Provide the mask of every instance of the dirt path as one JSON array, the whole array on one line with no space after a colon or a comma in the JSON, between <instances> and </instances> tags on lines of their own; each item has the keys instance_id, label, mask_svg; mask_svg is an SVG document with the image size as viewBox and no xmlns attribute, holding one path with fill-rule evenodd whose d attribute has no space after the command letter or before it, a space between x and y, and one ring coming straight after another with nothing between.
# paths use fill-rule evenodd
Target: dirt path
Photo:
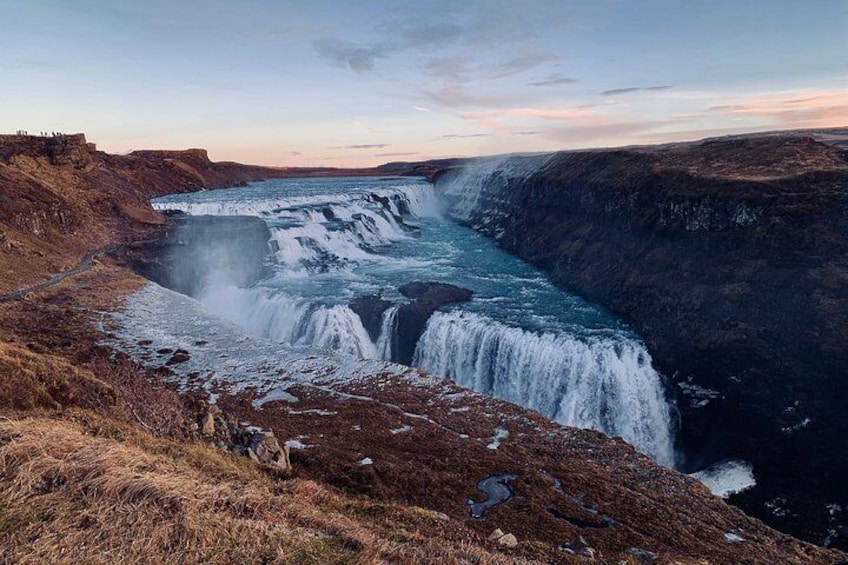
<instances>
[{"instance_id":1,"label":"dirt path","mask_svg":"<svg viewBox=\"0 0 848 565\"><path fill-rule=\"evenodd\" d=\"M28 293L43 291L56 285L67 278L78 275L90 269L95 258L106 253L114 251L117 246L107 246L87 253L76 267L70 270L54 275L46 282L31 286L12 292L0 294L0 303L23 299Z\"/></svg>"}]
</instances>

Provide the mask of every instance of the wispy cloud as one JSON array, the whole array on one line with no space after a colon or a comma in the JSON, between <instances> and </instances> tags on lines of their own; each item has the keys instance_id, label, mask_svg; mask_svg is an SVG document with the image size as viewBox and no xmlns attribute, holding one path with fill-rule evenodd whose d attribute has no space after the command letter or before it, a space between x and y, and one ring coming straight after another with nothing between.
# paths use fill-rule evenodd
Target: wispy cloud
<instances>
[{"instance_id":1,"label":"wispy cloud","mask_svg":"<svg viewBox=\"0 0 848 565\"><path fill-rule=\"evenodd\" d=\"M548 62L555 61L557 57L553 54L541 52L533 52L520 55L495 64L494 66L490 67L488 78L493 79L497 79L506 77L525 72Z\"/></svg>"},{"instance_id":2,"label":"wispy cloud","mask_svg":"<svg viewBox=\"0 0 848 565\"><path fill-rule=\"evenodd\" d=\"M462 38L466 29L460 24L441 21L435 21L431 22L407 19L387 23L379 27L378 31L402 38L407 47L444 47L456 42Z\"/></svg>"},{"instance_id":3,"label":"wispy cloud","mask_svg":"<svg viewBox=\"0 0 848 565\"><path fill-rule=\"evenodd\" d=\"M452 108L487 107L503 105L503 100L493 96L477 95L470 93L460 86L454 85L446 85L436 92L430 91L424 92L430 99L441 106Z\"/></svg>"},{"instance_id":4,"label":"wispy cloud","mask_svg":"<svg viewBox=\"0 0 848 565\"><path fill-rule=\"evenodd\" d=\"M489 133L474 133L470 134L446 134L437 139L442 140L450 140L461 139L476 138L489 137L493 134Z\"/></svg>"},{"instance_id":5,"label":"wispy cloud","mask_svg":"<svg viewBox=\"0 0 848 565\"><path fill-rule=\"evenodd\" d=\"M533 50L503 59L487 62L477 65L468 65L469 57L456 55L436 57L430 59L425 66L426 71L433 77L444 80L462 83L485 80L497 80L532 70L549 62L556 60L557 56L551 53Z\"/></svg>"},{"instance_id":6,"label":"wispy cloud","mask_svg":"<svg viewBox=\"0 0 848 565\"><path fill-rule=\"evenodd\" d=\"M822 90L820 91L788 91L767 95L751 96L732 100L727 104L713 106L708 108L708 112L727 115L738 119L753 118L765 118L770 120L778 127L831 127L848 123L848 91L840 90Z\"/></svg>"},{"instance_id":7,"label":"wispy cloud","mask_svg":"<svg viewBox=\"0 0 848 565\"><path fill-rule=\"evenodd\" d=\"M629 87L607 90L601 92L601 95L606 96L610 96L626 94L645 91L648 92L668 90L668 89L673 88L669 85L662 85L660 86L634 87Z\"/></svg>"},{"instance_id":8,"label":"wispy cloud","mask_svg":"<svg viewBox=\"0 0 848 565\"><path fill-rule=\"evenodd\" d=\"M576 143L601 142L619 144L630 135L646 132L660 128L667 124L663 121L645 121L635 122L626 122L572 126L560 128L552 128L545 131L546 137L565 143Z\"/></svg>"},{"instance_id":9,"label":"wispy cloud","mask_svg":"<svg viewBox=\"0 0 848 565\"><path fill-rule=\"evenodd\" d=\"M516 131L511 133L514 135L524 135L522 136L538 135L542 133L541 131Z\"/></svg>"},{"instance_id":10,"label":"wispy cloud","mask_svg":"<svg viewBox=\"0 0 848 565\"><path fill-rule=\"evenodd\" d=\"M529 83L530 86L541 87L557 86L567 84L572 84L579 81L575 78L558 73L550 75L544 79L534 81Z\"/></svg>"},{"instance_id":11,"label":"wispy cloud","mask_svg":"<svg viewBox=\"0 0 848 565\"><path fill-rule=\"evenodd\" d=\"M377 144L357 144L344 146L344 149L380 149L390 147L390 144L384 144L381 143Z\"/></svg>"},{"instance_id":12,"label":"wispy cloud","mask_svg":"<svg viewBox=\"0 0 848 565\"><path fill-rule=\"evenodd\" d=\"M388 55L389 49L387 45L376 45L364 47L351 43L333 39L326 38L315 41L313 45L318 53L338 65L358 73L363 74L373 70L377 59L383 58Z\"/></svg>"},{"instance_id":13,"label":"wispy cloud","mask_svg":"<svg viewBox=\"0 0 848 565\"><path fill-rule=\"evenodd\" d=\"M422 112L426 113L431 112L431 109L421 106L413 106L413 108L415 111Z\"/></svg>"},{"instance_id":14,"label":"wispy cloud","mask_svg":"<svg viewBox=\"0 0 848 565\"><path fill-rule=\"evenodd\" d=\"M594 106L588 105L583 105L570 108L564 108L560 109L552 108L541 108L529 107L507 108L496 112L502 117L515 117L530 118L546 120L570 120L583 118L592 113Z\"/></svg>"}]
</instances>

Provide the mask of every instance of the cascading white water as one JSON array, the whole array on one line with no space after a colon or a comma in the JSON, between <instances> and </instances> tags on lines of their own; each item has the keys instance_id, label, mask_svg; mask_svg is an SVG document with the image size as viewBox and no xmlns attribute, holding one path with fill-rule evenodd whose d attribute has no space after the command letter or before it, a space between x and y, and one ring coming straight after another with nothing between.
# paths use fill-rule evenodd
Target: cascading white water
<instances>
[{"instance_id":1,"label":"cascading white water","mask_svg":"<svg viewBox=\"0 0 848 565\"><path fill-rule=\"evenodd\" d=\"M438 214L439 206L433 187L426 184L393 188L386 188L346 195L341 194L330 197L302 196L202 202L182 201L173 199L154 202L154 208L178 210L191 215L249 215L262 217L268 221L272 236L270 244L276 261L291 274L326 271L381 260L371 250L409 237L409 227L402 222L403 215L424 216Z\"/></svg>"},{"instance_id":2,"label":"cascading white water","mask_svg":"<svg viewBox=\"0 0 848 565\"><path fill-rule=\"evenodd\" d=\"M350 308L341 305L327 306L313 304L307 301L293 299L282 293L273 294L266 288L243 289L230 286L209 289L200 299L202 303L220 315L238 324L254 335L293 345L309 345L328 348L362 358L374 359L378 357L376 349L360 319Z\"/></svg>"},{"instance_id":3,"label":"cascading white water","mask_svg":"<svg viewBox=\"0 0 848 565\"><path fill-rule=\"evenodd\" d=\"M237 199L207 200L200 201L184 198L184 195L174 195L157 199L150 204L157 210L177 210L190 215L231 215L269 217L284 216L293 211L307 210L320 212L325 208L330 208L336 213L343 212L348 218L376 203L380 206L385 207L394 215L399 217L406 213L415 216L430 216L438 213L441 207L432 186L417 184L394 188L390 187L350 194L291 196L257 196ZM318 220L319 216L315 214L312 219Z\"/></svg>"},{"instance_id":4,"label":"cascading white water","mask_svg":"<svg viewBox=\"0 0 848 565\"><path fill-rule=\"evenodd\" d=\"M526 178L539 171L550 162L555 154L509 156L498 158L479 159L457 171L452 171L439 179L437 183L439 194L449 202L449 215L461 221L468 221L477 208L484 188L497 183L490 182L497 177L503 183Z\"/></svg>"},{"instance_id":5,"label":"cascading white water","mask_svg":"<svg viewBox=\"0 0 848 565\"><path fill-rule=\"evenodd\" d=\"M479 314L453 312L433 314L418 344L413 363L428 371L450 378L463 386L538 410L545 416L567 425L595 429L612 436L620 436L660 463L671 466L674 462L671 415L659 375L652 369L649 354L640 343L626 339L579 337L568 335L538 334L506 326Z\"/></svg>"},{"instance_id":6,"label":"cascading white water","mask_svg":"<svg viewBox=\"0 0 848 565\"><path fill-rule=\"evenodd\" d=\"M399 306L394 306L387 309L382 316L380 332L376 345L377 354L379 358L387 361L392 360L392 355L394 347L393 343L396 338L397 332L397 317Z\"/></svg>"},{"instance_id":7,"label":"cascading white water","mask_svg":"<svg viewBox=\"0 0 848 565\"><path fill-rule=\"evenodd\" d=\"M303 186L277 184L265 191L252 187L246 192L167 197L155 205L160 209L178 209L191 214L255 215L264 218L271 232L272 277L248 289L208 284L200 300L212 310L246 328L250 333L286 344L321 346L358 357L391 360L398 347L399 287L410 280L439 280L467 287L475 292L473 303L450 312L433 315L417 345L414 363L437 375L451 378L460 384L534 409L564 424L585 427L624 437L641 451L666 465L674 464L671 409L664 396L661 380L651 367L650 358L638 337L608 314L555 289L538 272L492 247L482 236L438 217L439 208L433 187L420 181L402 180L389 187L348 180L335 185L326 179L327 192L304 194ZM485 186L498 185L485 198L497 198L497 192L516 178L525 178L546 164L548 156L496 159L438 185L453 205L449 213L460 220L470 220ZM388 297L396 304L384 311L376 344L348 302L370 293ZM420 230L404 222L408 217L418 217ZM485 223L492 218L475 216L475 220ZM586 328L606 328L602 333Z\"/></svg>"}]
</instances>

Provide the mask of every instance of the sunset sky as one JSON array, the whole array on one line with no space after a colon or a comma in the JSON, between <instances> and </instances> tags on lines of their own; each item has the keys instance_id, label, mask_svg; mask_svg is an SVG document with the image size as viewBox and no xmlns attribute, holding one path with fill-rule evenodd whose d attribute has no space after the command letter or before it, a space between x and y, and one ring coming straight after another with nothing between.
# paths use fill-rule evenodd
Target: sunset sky
<instances>
[{"instance_id":1,"label":"sunset sky","mask_svg":"<svg viewBox=\"0 0 848 565\"><path fill-rule=\"evenodd\" d=\"M0 0L0 130L83 132L102 149L115 153L144 148L207 147L213 159L275 165L371 165L389 161L661 142L751 131L848 125L848 0L742 0L416 1L148 0L136 2L113 0Z\"/></svg>"}]
</instances>

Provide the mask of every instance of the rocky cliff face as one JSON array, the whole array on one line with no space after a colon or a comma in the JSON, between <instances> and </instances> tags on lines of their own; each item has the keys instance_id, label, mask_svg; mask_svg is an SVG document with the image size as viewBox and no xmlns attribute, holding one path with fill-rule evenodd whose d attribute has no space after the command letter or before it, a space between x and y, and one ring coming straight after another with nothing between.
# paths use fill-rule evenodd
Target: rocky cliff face
<instances>
[{"instance_id":1,"label":"rocky cliff face","mask_svg":"<svg viewBox=\"0 0 848 565\"><path fill-rule=\"evenodd\" d=\"M848 456L842 448L848 425L844 410L848 373L848 151L810 135L780 135L716 140L668 147L562 153L538 157L514 157L436 176L436 183L452 202L456 217L497 240L503 247L546 269L554 280L625 317L644 337L659 369L676 383L683 415L682 441L690 471L727 457L741 457L753 462L758 486L732 501L772 524L812 540L846 546L844 505L848 499Z\"/></svg>"}]
</instances>

